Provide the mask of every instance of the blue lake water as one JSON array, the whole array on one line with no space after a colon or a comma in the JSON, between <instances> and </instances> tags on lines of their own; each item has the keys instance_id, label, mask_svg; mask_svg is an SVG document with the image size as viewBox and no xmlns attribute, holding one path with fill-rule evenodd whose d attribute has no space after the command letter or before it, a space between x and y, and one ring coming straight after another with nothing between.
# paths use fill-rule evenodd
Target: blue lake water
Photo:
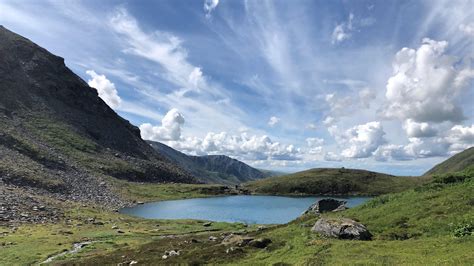
<instances>
[{"instance_id":1,"label":"blue lake water","mask_svg":"<svg viewBox=\"0 0 474 266\"><path fill-rule=\"evenodd\" d=\"M232 196L175 200L148 203L120 210L121 213L145 218L156 219L193 219L228 222L240 222L250 224L281 224L289 222L299 216L312 204L318 200L329 197L299 197L239 195L237 196ZM335 199L346 200L349 208L359 205L371 198L369 197L350 197L346 198L330 197Z\"/></svg>"}]
</instances>

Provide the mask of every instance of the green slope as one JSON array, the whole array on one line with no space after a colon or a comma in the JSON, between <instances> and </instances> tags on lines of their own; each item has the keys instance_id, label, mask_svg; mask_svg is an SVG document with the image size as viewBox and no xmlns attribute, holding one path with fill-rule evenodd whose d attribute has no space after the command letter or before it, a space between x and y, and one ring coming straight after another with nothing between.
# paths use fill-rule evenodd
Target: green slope
<instances>
[{"instance_id":1,"label":"green slope","mask_svg":"<svg viewBox=\"0 0 474 266\"><path fill-rule=\"evenodd\" d=\"M462 171L469 169L469 171L474 171L474 147L471 147L453 156L439 164L434 167L424 174L427 175L446 174L446 173Z\"/></svg>"},{"instance_id":2,"label":"green slope","mask_svg":"<svg viewBox=\"0 0 474 266\"><path fill-rule=\"evenodd\" d=\"M354 169L334 168L318 168L287 175L269 178L244 184L244 187L255 193L270 194L279 194L283 195L290 194L312 194L328 194L335 195L339 194L348 195L378 195L393 192L398 192L421 184L427 181L429 178L411 177L399 177L370 171Z\"/></svg>"}]
</instances>

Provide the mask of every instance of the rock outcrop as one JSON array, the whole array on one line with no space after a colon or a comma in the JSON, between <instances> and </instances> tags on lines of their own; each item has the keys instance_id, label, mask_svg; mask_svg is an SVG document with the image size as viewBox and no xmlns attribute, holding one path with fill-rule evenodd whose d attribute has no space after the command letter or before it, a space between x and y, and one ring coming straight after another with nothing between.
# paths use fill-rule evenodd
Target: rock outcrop
<instances>
[{"instance_id":1,"label":"rock outcrop","mask_svg":"<svg viewBox=\"0 0 474 266\"><path fill-rule=\"evenodd\" d=\"M341 239L366 240L371 240L372 235L363 224L350 219L344 218L337 218L333 219L327 218L320 218L315 224L310 231L316 232L324 236L329 237Z\"/></svg>"},{"instance_id":2,"label":"rock outcrop","mask_svg":"<svg viewBox=\"0 0 474 266\"><path fill-rule=\"evenodd\" d=\"M323 199L319 200L310 206L305 212L305 214L308 213L316 213L316 214L333 211L333 212L347 209L346 205L344 205L348 202L329 198L325 199Z\"/></svg>"}]
</instances>

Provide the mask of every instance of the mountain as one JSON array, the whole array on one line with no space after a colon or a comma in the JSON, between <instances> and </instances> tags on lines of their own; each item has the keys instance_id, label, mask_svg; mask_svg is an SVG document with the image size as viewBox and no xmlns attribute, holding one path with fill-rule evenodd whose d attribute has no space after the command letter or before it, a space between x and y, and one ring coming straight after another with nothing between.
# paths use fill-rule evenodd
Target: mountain
<instances>
[{"instance_id":1,"label":"mountain","mask_svg":"<svg viewBox=\"0 0 474 266\"><path fill-rule=\"evenodd\" d=\"M356 169L334 168L316 168L292 174L269 178L261 180L245 183L244 187L255 193L272 194L280 194L297 195L301 194L314 195L322 194L341 195L376 195L393 192L398 192L424 182L425 178L413 177L398 177L386 174Z\"/></svg>"},{"instance_id":2,"label":"mountain","mask_svg":"<svg viewBox=\"0 0 474 266\"><path fill-rule=\"evenodd\" d=\"M206 183L227 184L238 184L249 181L260 179L271 175L269 175L242 162L223 155L193 156L182 153L160 142L148 141L148 142L155 150L193 175L201 181Z\"/></svg>"},{"instance_id":3,"label":"mountain","mask_svg":"<svg viewBox=\"0 0 474 266\"><path fill-rule=\"evenodd\" d=\"M26 187L58 197L76 200L90 200L107 204L117 205L122 201L113 191L114 178L130 181L151 182L176 182L197 183L196 179L158 153L141 139L139 129L115 113L98 95L97 91L66 67L63 58L54 55L30 41L0 26L0 187L8 185L22 187Z\"/></svg>"},{"instance_id":4,"label":"mountain","mask_svg":"<svg viewBox=\"0 0 474 266\"><path fill-rule=\"evenodd\" d=\"M469 171L474 172L474 147L471 147L453 156L439 164L435 166L423 175L437 175L457 172L464 171Z\"/></svg>"}]
</instances>

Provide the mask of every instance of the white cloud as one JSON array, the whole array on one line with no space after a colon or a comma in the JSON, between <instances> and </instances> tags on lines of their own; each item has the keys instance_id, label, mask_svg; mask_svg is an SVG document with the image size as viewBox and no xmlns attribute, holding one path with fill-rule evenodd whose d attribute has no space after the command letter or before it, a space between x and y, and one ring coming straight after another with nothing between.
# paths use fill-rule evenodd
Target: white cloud
<instances>
[{"instance_id":1,"label":"white cloud","mask_svg":"<svg viewBox=\"0 0 474 266\"><path fill-rule=\"evenodd\" d=\"M162 77L172 83L186 90L191 89L198 91L203 91L220 96L222 95L215 87L208 83L200 68L193 65L187 60L187 52L182 46L182 40L176 36L167 32L157 31L150 33L145 33L140 27L135 19L123 8L118 8L110 18L109 24L112 29L124 37L125 44L129 46L124 52L133 54L147 59L158 64L164 68L165 72Z\"/></svg>"},{"instance_id":2,"label":"white cloud","mask_svg":"<svg viewBox=\"0 0 474 266\"><path fill-rule=\"evenodd\" d=\"M272 127L276 125L280 122L280 118L276 117L277 116L273 116L269 118L268 124L271 128Z\"/></svg>"},{"instance_id":3,"label":"white cloud","mask_svg":"<svg viewBox=\"0 0 474 266\"><path fill-rule=\"evenodd\" d=\"M372 90L368 88L364 88L360 90L358 95L360 100L361 105L365 108L370 108L370 104L376 97L376 93Z\"/></svg>"},{"instance_id":4,"label":"white cloud","mask_svg":"<svg viewBox=\"0 0 474 266\"><path fill-rule=\"evenodd\" d=\"M448 44L446 41L435 41L425 38L422 44L417 50L406 48L401 49L396 55L393 65L394 75L389 78L386 88L386 97L388 104L385 113L388 117L395 117L403 120L408 119L418 122L437 122L450 121L455 122L463 120L464 116L461 107L457 105L456 99L467 86L469 82L474 76L474 72L470 69L464 69L458 70L456 66L456 58L445 54Z\"/></svg>"},{"instance_id":5,"label":"white cloud","mask_svg":"<svg viewBox=\"0 0 474 266\"><path fill-rule=\"evenodd\" d=\"M308 129L315 130L318 128L316 124L312 123L310 123L306 125L307 130Z\"/></svg>"},{"instance_id":6,"label":"white cloud","mask_svg":"<svg viewBox=\"0 0 474 266\"><path fill-rule=\"evenodd\" d=\"M297 160L302 151L292 145L287 145L272 141L267 135L260 136L254 135L249 135L245 132L238 135L235 135L224 132L216 133L210 132L202 139L195 137L187 137L177 141L167 142L171 147L190 153L202 155L205 154L223 154L231 156L241 160L253 161L262 160Z\"/></svg>"},{"instance_id":7,"label":"white cloud","mask_svg":"<svg viewBox=\"0 0 474 266\"><path fill-rule=\"evenodd\" d=\"M219 0L204 0L204 10L206 14L206 17L209 18L212 12L218 5L219 4Z\"/></svg>"},{"instance_id":8,"label":"white cloud","mask_svg":"<svg viewBox=\"0 0 474 266\"><path fill-rule=\"evenodd\" d=\"M114 109L119 107L122 101L117 92L115 85L111 81L107 79L105 75L98 75L95 71L91 70L87 70L86 73L93 79L88 80L88 86L95 88L98 92L99 97L109 106Z\"/></svg>"},{"instance_id":9,"label":"white cloud","mask_svg":"<svg viewBox=\"0 0 474 266\"><path fill-rule=\"evenodd\" d=\"M140 129L142 138L147 140L160 141L169 141L167 140L176 141L181 138L181 128L185 122L184 118L180 112L174 108L169 110L162 120L161 126L154 126L148 123L140 125Z\"/></svg>"},{"instance_id":10,"label":"white cloud","mask_svg":"<svg viewBox=\"0 0 474 266\"><path fill-rule=\"evenodd\" d=\"M426 122L422 122L420 123L416 122L411 119L407 119L403 125L408 137L412 138L413 137L419 138L436 136L437 132L437 130Z\"/></svg>"},{"instance_id":11,"label":"white cloud","mask_svg":"<svg viewBox=\"0 0 474 266\"><path fill-rule=\"evenodd\" d=\"M332 125L335 121L336 123L336 119L335 118L331 116L327 116L323 121L323 124L328 127Z\"/></svg>"},{"instance_id":12,"label":"white cloud","mask_svg":"<svg viewBox=\"0 0 474 266\"><path fill-rule=\"evenodd\" d=\"M384 145L378 148L374 154L376 160L385 161L391 158L395 160L411 160L419 158L424 158L440 156L457 153L470 147L474 146L474 125L466 126L456 125L446 132L445 136L426 138L427 137L421 138L413 137L409 138L409 143L405 145Z\"/></svg>"},{"instance_id":13,"label":"white cloud","mask_svg":"<svg viewBox=\"0 0 474 266\"><path fill-rule=\"evenodd\" d=\"M344 23L336 26L333 31L331 38L331 42L334 44L339 43L351 37L351 34L346 31L346 27Z\"/></svg>"},{"instance_id":14,"label":"white cloud","mask_svg":"<svg viewBox=\"0 0 474 266\"><path fill-rule=\"evenodd\" d=\"M474 146L474 123L473 125L464 127L464 126L459 125L453 126L449 132L448 131L448 136L446 137L447 141L451 143L451 151L456 153L468 148Z\"/></svg>"},{"instance_id":15,"label":"white cloud","mask_svg":"<svg viewBox=\"0 0 474 266\"><path fill-rule=\"evenodd\" d=\"M371 102L377 97L374 91L366 87L360 87L360 84L356 85L350 85L361 88L352 88L354 92L342 94L330 93L332 94L326 94L324 98L329 107L328 115L324 118L323 123L325 126L329 126L337 122L341 117L353 115L356 112L360 111L360 109L369 109Z\"/></svg>"},{"instance_id":16,"label":"white cloud","mask_svg":"<svg viewBox=\"0 0 474 266\"><path fill-rule=\"evenodd\" d=\"M320 138L306 138L306 142L308 147L309 147L308 153L311 154L318 154L322 153L323 148L322 146L324 143L324 139Z\"/></svg>"},{"instance_id":17,"label":"white cloud","mask_svg":"<svg viewBox=\"0 0 474 266\"><path fill-rule=\"evenodd\" d=\"M324 160L329 161L342 161L341 157L335 153L333 152L327 152L324 157Z\"/></svg>"},{"instance_id":18,"label":"white cloud","mask_svg":"<svg viewBox=\"0 0 474 266\"><path fill-rule=\"evenodd\" d=\"M460 30L467 35L471 37L474 37L474 23L470 22L472 23L466 24L460 24L459 27Z\"/></svg>"},{"instance_id":19,"label":"white cloud","mask_svg":"<svg viewBox=\"0 0 474 266\"><path fill-rule=\"evenodd\" d=\"M374 121L352 127L336 138L341 144L348 147L341 152L341 156L348 158L366 158L372 156L372 153L381 145L386 143L386 140L384 138L385 133L382 126L380 122Z\"/></svg>"},{"instance_id":20,"label":"white cloud","mask_svg":"<svg viewBox=\"0 0 474 266\"><path fill-rule=\"evenodd\" d=\"M352 33L358 30L359 28L364 27L372 26L376 22L376 18L370 17L356 19L354 14L350 13L347 21L341 23L336 26L333 31L331 36L331 40L332 44L337 44L349 39L352 37Z\"/></svg>"}]
</instances>

